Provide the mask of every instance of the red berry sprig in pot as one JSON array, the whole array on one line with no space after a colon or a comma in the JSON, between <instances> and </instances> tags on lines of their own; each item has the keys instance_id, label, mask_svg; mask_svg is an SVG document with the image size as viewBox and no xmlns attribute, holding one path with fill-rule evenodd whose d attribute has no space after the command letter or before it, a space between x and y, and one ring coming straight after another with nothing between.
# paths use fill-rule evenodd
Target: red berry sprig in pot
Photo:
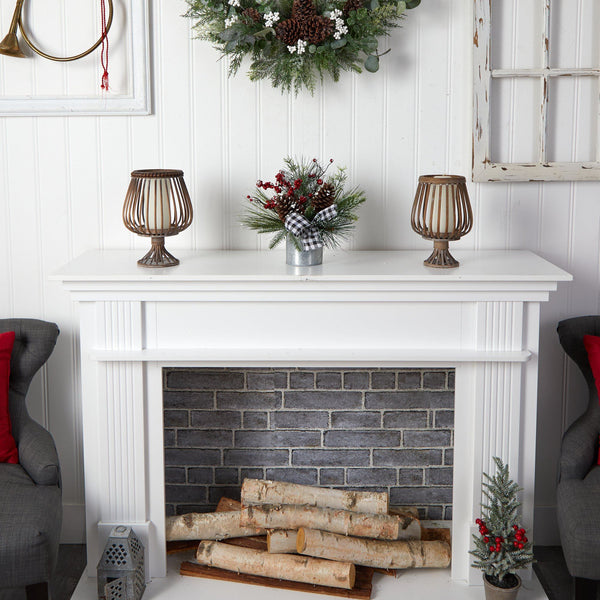
<instances>
[{"instance_id":1,"label":"red berry sprig in pot","mask_svg":"<svg viewBox=\"0 0 600 600\"><path fill-rule=\"evenodd\" d=\"M482 570L485 578L490 585L507 588L519 585L515 571L526 567L533 561L532 544L528 539L524 528L515 523L519 517L520 503L518 499L519 487L509 476L508 469L499 458L494 458L497 471L493 478L484 473L483 494L485 501L482 505L482 517L475 520L479 530L479 535L473 535L473 548L470 552L476 559L472 565Z\"/></svg>"}]
</instances>

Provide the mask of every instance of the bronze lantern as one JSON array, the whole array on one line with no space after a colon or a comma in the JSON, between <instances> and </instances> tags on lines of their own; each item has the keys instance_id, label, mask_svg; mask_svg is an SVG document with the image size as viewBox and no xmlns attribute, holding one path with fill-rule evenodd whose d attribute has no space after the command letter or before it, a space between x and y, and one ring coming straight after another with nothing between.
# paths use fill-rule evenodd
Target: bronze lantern
<instances>
[{"instance_id":1,"label":"bronze lantern","mask_svg":"<svg viewBox=\"0 0 600 600\"><path fill-rule=\"evenodd\" d=\"M426 266L438 268L451 268L459 266L459 262L449 253L449 240L457 240L468 233L472 227L473 217L467 189L465 177L456 175L425 175L419 177L419 182L413 204L411 218L411 225L414 231L426 239L433 240L434 248L433 253L423 262Z\"/></svg>"},{"instance_id":2,"label":"bronze lantern","mask_svg":"<svg viewBox=\"0 0 600 600\"><path fill-rule=\"evenodd\" d=\"M127 192L123 209L123 220L127 229L142 236L151 237L151 249L144 257L138 260L138 264L145 267L167 267L179 264L179 260L167 251L164 244L164 237L175 235L191 225L193 213L190 198L183 177L183 170L153 170L136 170L131 173L131 181Z\"/></svg>"}]
</instances>

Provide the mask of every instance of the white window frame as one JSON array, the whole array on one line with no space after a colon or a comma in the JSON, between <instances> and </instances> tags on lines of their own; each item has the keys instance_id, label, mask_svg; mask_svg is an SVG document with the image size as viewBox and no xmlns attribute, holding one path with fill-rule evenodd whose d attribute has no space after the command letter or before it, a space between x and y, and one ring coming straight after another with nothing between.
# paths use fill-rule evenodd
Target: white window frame
<instances>
[{"instance_id":1,"label":"white window frame","mask_svg":"<svg viewBox=\"0 0 600 600\"><path fill-rule=\"evenodd\" d=\"M543 4L543 15L542 34L539 41L539 51L542 57L542 69L492 69L491 44L491 4L493 0L474 0L474 36L473 41L474 81L473 132L473 160L472 171L473 181L481 182L490 181L505 181L600 180L600 139L596 140L596 162L548 162L546 158L548 101L548 82L550 78L561 77L600 76L600 69L564 68L549 68L550 0L540 0ZM491 161L491 126L490 103L491 83L493 78L520 78L518 77L535 78L539 80L539 115L537 147L537 161L530 163L496 163ZM596 99L600 111L600 99Z\"/></svg>"}]
</instances>

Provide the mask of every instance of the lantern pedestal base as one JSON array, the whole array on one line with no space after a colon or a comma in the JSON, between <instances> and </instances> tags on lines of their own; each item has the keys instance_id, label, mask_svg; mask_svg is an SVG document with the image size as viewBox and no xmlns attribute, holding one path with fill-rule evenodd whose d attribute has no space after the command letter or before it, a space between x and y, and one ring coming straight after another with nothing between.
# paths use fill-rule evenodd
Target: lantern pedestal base
<instances>
[{"instance_id":1,"label":"lantern pedestal base","mask_svg":"<svg viewBox=\"0 0 600 600\"><path fill-rule=\"evenodd\" d=\"M459 266L459 262L449 253L449 242L446 240L434 240L434 249L432 253L424 262L425 266L437 268L454 268Z\"/></svg>"},{"instance_id":2,"label":"lantern pedestal base","mask_svg":"<svg viewBox=\"0 0 600 600\"><path fill-rule=\"evenodd\" d=\"M137 261L140 266L154 268L168 267L178 265L180 261L167 251L164 245L164 236L151 237L151 248L145 256Z\"/></svg>"}]
</instances>

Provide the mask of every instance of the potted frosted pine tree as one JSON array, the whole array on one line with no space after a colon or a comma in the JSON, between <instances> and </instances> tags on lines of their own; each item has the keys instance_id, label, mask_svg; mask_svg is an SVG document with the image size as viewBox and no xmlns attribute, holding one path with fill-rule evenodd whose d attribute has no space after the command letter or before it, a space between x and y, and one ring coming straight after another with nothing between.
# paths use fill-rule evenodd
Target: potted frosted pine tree
<instances>
[{"instance_id":1,"label":"potted frosted pine tree","mask_svg":"<svg viewBox=\"0 0 600 600\"><path fill-rule=\"evenodd\" d=\"M492 477L484 473L483 492L486 500L482 505L482 518L477 518L476 523L479 527L479 535L473 535L475 549L469 552L477 558L472 565L482 570L486 600L514 600L521 585L521 580L515 571L525 568L533 562L532 542L528 540L525 529L519 525L521 504L517 497L520 487L510 479L508 466L503 464L501 458L493 457L498 472Z\"/></svg>"}]
</instances>

